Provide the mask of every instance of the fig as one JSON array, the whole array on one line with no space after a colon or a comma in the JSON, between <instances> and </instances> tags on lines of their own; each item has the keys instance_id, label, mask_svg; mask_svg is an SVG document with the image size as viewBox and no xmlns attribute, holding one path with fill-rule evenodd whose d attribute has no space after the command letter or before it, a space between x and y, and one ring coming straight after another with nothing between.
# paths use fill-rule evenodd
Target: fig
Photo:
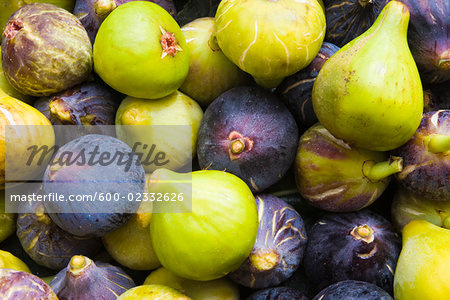
<instances>
[{"instance_id":1,"label":"fig","mask_svg":"<svg viewBox=\"0 0 450 300\"><path fill-rule=\"evenodd\" d=\"M119 6L108 15L98 30L93 47L93 54L95 71L106 83L119 92L136 98L153 99L164 97L172 93L180 87L188 74L189 66L189 54L184 37L178 24L169 13L157 4L146 1L132 1Z\"/></svg>"},{"instance_id":2,"label":"fig","mask_svg":"<svg viewBox=\"0 0 450 300\"><path fill-rule=\"evenodd\" d=\"M299 291L293 288L285 287L274 287L265 289L255 292L248 297L247 300L290 300L294 299L299 300L307 300L309 299Z\"/></svg>"},{"instance_id":3,"label":"fig","mask_svg":"<svg viewBox=\"0 0 450 300\"><path fill-rule=\"evenodd\" d=\"M285 104L295 118L300 129L301 128L308 128L317 122L317 118L314 112L312 104L312 91L313 85L318 74L324 63L335 53L340 49L333 44L324 42L321 47L318 54L308 66L294 74L285 78L277 88L276 93Z\"/></svg>"},{"instance_id":4,"label":"fig","mask_svg":"<svg viewBox=\"0 0 450 300\"><path fill-rule=\"evenodd\" d=\"M114 9L120 5L129 2L136 0L76 0L73 12L79 19L87 31L90 39L92 43L94 43L96 35L101 24L104 20ZM148 1L155 3L159 5L169 12L172 17L176 19L176 9L174 4L172 0L143 0Z\"/></svg>"},{"instance_id":5,"label":"fig","mask_svg":"<svg viewBox=\"0 0 450 300\"><path fill-rule=\"evenodd\" d=\"M389 157L388 153L384 152L366 150L354 147L335 137L319 123L317 123L304 132L300 139L295 164L295 177L297 186L300 193L311 205L324 210L338 212L347 212L359 210L369 205L378 199L388 186L392 175L401 171L403 166L401 157L393 156Z\"/></svg>"},{"instance_id":6,"label":"fig","mask_svg":"<svg viewBox=\"0 0 450 300\"><path fill-rule=\"evenodd\" d=\"M127 267L134 270L151 270L160 266L160 264L153 249L151 237L149 233L150 224L152 216L152 202L146 201L141 203L136 213L131 217L129 221L116 230L109 233L102 237L103 244L105 248L115 261L119 262L123 266ZM144 193L148 193L148 181L147 181ZM149 180L149 175L147 177Z\"/></svg>"},{"instance_id":7,"label":"fig","mask_svg":"<svg viewBox=\"0 0 450 300\"><path fill-rule=\"evenodd\" d=\"M194 299L199 300L239 300L239 291L238 286L226 277L208 281L198 281L186 279L178 276L166 269L162 267L155 270L148 275L144 281L144 285L164 285L173 288Z\"/></svg>"},{"instance_id":8,"label":"fig","mask_svg":"<svg viewBox=\"0 0 450 300\"><path fill-rule=\"evenodd\" d=\"M50 157L44 158L41 162L37 161L29 161L30 155L28 148L34 146L38 148L43 147L53 148L55 141L55 134L50 122L44 115L34 108L23 102L8 95L0 89L0 188L1 190L5 182L5 172L8 177L6 178L13 186L15 182L20 182L28 180L34 180L36 175L41 173L50 159ZM8 164L4 163L7 158Z\"/></svg>"},{"instance_id":9,"label":"fig","mask_svg":"<svg viewBox=\"0 0 450 300\"><path fill-rule=\"evenodd\" d=\"M341 47L362 34L371 26L389 0L352 0L343 2L338 0L324 0L327 25L327 29L325 39L325 41L333 43L340 47Z\"/></svg>"},{"instance_id":10,"label":"fig","mask_svg":"<svg viewBox=\"0 0 450 300\"><path fill-rule=\"evenodd\" d=\"M252 75L259 85L270 88L276 87L284 78L295 73L308 65L318 53L325 35L326 24L324 12L316 0L298 1L294 0L280 1L266 1L254 0L246 1L224 0L219 3L215 16L216 35L219 46L225 55L235 64L244 71Z\"/></svg>"},{"instance_id":11,"label":"fig","mask_svg":"<svg viewBox=\"0 0 450 300\"><path fill-rule=\"evenodd\" d=\"M241 285L252 288L265 288L278 285L293 275L301 263L306 246L307 238L306 230L302 218L293 207L289 205L280 198L267 194L256 195L256 202L258 207L259 225L256 242L250 255L242 265L236 270L230 273L229 277L234 281Z\"/></svg>"},{"instance_id":12,"label":"fig","mask_svg":"<svg viewBox=\"0 0 450 300\"><path fill-rule=\"evenodd\" d=\"M370 300L394 300L386 291L379 287L374 284L362 281L352 280L344 280L331 285L327 287L317 294L313 299L314 300Z\"/></svg>"},{"instance_id":13,"label":"fig","mask_svg":"<svg viewBox=\"0 0 450 300\"><path fill-rule=\"evenodd\" d=\"M408 142L393 151L394 155L398 155L403 157L404 167L402 172L395 174L401 185L420 197L436 201L450 201L450 186L449 182L450 166L450 110L445 110L432 111L424 113L420 124L415 133Z\"/></svg>"},{"instance_id":14,"label":"fig","mask_svg":"<svg viewBox=\"0 0 450 300\"><path fill-rule=\"evenodd\" d=\"M26 272L9 269L0 268L0 299L31 299L54 300L59 300L48 284L35 275Z\"/></svg>"},{"instance_id":15,"label":"fig","mask_svg":"<svg viewBox=\"0 0 450 300\"><path fill-rule=\"evenodd\" d=\"M168 300L192 300L191 298L183 294L172 288L162 285L142 285L130 289L118 297L117 300L134 300L136 299L155 300L163 299Z\"/></svg>"},{"instance_id":16,"label":"fig","mask_svg":"<svg viewBox=\"0 0 450 300\"><path fill-rule=\"evenodd\" d=\"M68 11L52 4L42 3L31 3L18 9L9 19L2 36L2 66L6 77L13 87L23 94L34 96L44 96L59 92L69 88L86 80L92 71L92 47L86 31L78 19Z\"/></svg>"},{"instance_id":17,"label":"fig","mask_svg":"<svg viewBox=\"0 0 450 300\"><path fill-rule=\"evenodd\" d=\"M314 110L320 123L337 138L341 139L355 147L377 151L387 151L397 148L409 140L419 125L423 109L423 92L418 70L408 46L406 37L409 18L408 8L399 1L390 1L384 8L372 26L364 33L344 46L325 63L319 72L313 87L312 98Z\"/></svg>"},{"instance_id":18,"label":"fig","mask_svg":"<svg viewBox=\"0 0 450 300\"><path fill-rule=\"evenodd\" d=\"M450 229L450 202L445 200L445 202L429 200L423 198L411 192L405 188L400 187L397 190L393 198L391 212L393 224L397 231L401 232L404 226L413 220L420 219L426 220L434 225Z\"/></svg>"},{"instance_id":19,"label":"fig","mask_svg":"<svg viewBox=\"0 0 450 300\"><path fill-rule=\"evenodd\" d=\"M145 172L137 157L130 147L123 142L115 138L103 135L88 134L71 141L58 149L52 162L47 166L43 178L43 189L45 194L49 195L53 193L58 195L67 201L44 201L45 210L56 224L64 230L74 235L89 237L100 237L118 228L128 221L132 214L136 212L139 206L136 195L140 195L144 192Z\"/></svg>"},{"instance_id":20,"label":"fig","mask_svg":"<svg viewBox=\"0 0 450 300\"><path fill-rule=\"evenodd\" d=\"M43 202L33 201L28 203L21 205L21 211L18 216L17 223L17 235L23 248L30 257L38 264L58 271L64 268L69 262L72 256L78 254L93 256L97 253L101 246L101 240L97 238L85 238L75 236L63 230L55 224L45 211Z\"/></svg>"},{"instance_id":21,"label":"fig","mask_svg":"<svg viewBox=\"0 0 450 300\"><path fill-rule=\"evenodd\" d=\"M450 278L447 274L450 264L450 253L447 248L450 243L450 230L436 226L424 220L414 220L405 226L402 233L403 239L403 245L397 265L394 281L394 298L397 300L444 300L449 298L450 294Z\"/></svg>"},{"instance_id":22,"label":"fig","mask_svg":"<svg viewBox=\"0 0 450 300\"><path fill-rule=\"evenodd\" d=\"M394 273L397 261L401 248L401 240L387 220L378 214L368 210L362 210L357 212L347 213L329 213L318 219L308 233L308 242L305 253L304 260L305 271L312 285L319 291L334 283L345 280L359 280L375 284L392 295Z\"/></svg>"},{"instance_id":23,"label":"fig","mask_svg":"<svg viewBox=\"0 0 450 300\"><path fill-rule=\"evenodd\" d=\"M239 177L250 187L253 192L261 192L281 179L287 172L294 160L298 141L298 128L292 115L278 97L268 91L258 87L237 87L223 93L209 105L205 112L204 117L200 125L197 146L197 154L200 167L204 169L225 170Z\"/></svg>"},{"instance_id":24,"label":"fig","mask_svg":"<svg viewBox=\"0 0 450 300\"><path fill-rule=\"evenodd\" d=\"M107 263L95 262L88 258L82 255L74 255L71 259L67 267L58 272L50 282L50 286L57 295L59 299L87 300L94 299L114 300L129 289L135 287L133 280L120 268Z\"/></svg>"},{"instance_id":25,"label":"fig","mask_svg":"<svg viewBox=\"0 0 450 300\"><path fill-rule=\"evenodd\" d=\"M138 151L142 153L141 158L141 162L146 172L152 172L161 167L173 170L177 170L186 165L191 163L192 159L196 152L196 145L198 130L204 113L198 103L188 96L178 91L167 96L153 101L146 99L140 99L128 96L121 103L116 115L116 131L117 137L125 142L131 147L136 147ZM159 152L162 159L157 159Z\"/></svg>"},{"instance_id":26,"label":"fig","mask_svg":"<svg viewBox=\"0 0 450 300\"><path fill-rule=\"evenodd\" d=\"M450 34L450 21L448 16L450 15L450 3L447 1L436 1L412 0L402 0L403 3L407 5L411 14L411 18L408 31L408 40L411 52L418 67L422 80L428 83L440 83L450 79L450 39L448 38Z\"/></svg>"},{"instance_id":27,"label":"fig","mask_svg":"<svg viewBox=\"0 0 450 300\"><path fill-rule=\"evenodd\" d=\"M20 259L9 252L7 251L0 250L0 268L5 269L9 269L31 273L31 272L27 265Z\"/></svg>"},{"instance_id":28,"label":"fig","mask_svg":"<svg viewBox=\"0 0 450 300\"><path fill-rule=\"evenodd\" d=\"M256 205L254 197L247 185L235 175L223 171L207 170L195 171L186 175L180 174L164 169L157 169L150 177L151 183L149 189L150 193L168 193L183 194L187 198L179 204L192 209L184 213L176 213L169 211L153 214L150 226L150 231L155 252L163 267L177 275L188 279L204 281L216 279L226 275L240 266L250 254L256 239L258 228L258 218ZM184 182L190 177L192 178L190 184Z\"/></svg>"},{"instance_id":29,"label":"fig","mask_svg":"<svg viewBox=\"0 0 450 300\"><path fill-rule=\"evenodd\" d=\"M181 30L185 38L189 52L189 56L190 62L188 75L179 90L196 100L202 107L206 107L216 98L224 92L234 87L247 85L251 83L251 77L246 73L241 70L224 55L217 43L214 25L214 18L210 17L205 17L196 19L182 27Z\"/></svg>"},{"instance_id":30,"label":"fig","mask_svg":"<svg viewBox=\"0 0 450 300\"><path fill-rule=\"evenodd\" d=\"M6 213L5 200L5 191L4 191L0 189L0 243L6 239L14 233L15 233L16 229L16 223L17 215L14 213Z\"/></svg>"}]
</instances>

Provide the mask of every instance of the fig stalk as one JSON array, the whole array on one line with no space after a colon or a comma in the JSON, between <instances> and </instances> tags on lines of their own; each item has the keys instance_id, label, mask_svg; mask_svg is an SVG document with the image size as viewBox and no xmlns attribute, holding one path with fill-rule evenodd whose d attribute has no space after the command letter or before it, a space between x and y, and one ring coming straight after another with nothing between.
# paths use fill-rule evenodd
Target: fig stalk
<instances>
[{"instance_id":1,"label":"fig stalk","mask_svg":"<svg viewBox=\"0 0 450 300\"><path fill-rule=\"evenodd\" d=\"M374 238L373 232L374 232L372 228L366 224L363 225L355 226L351 232L351 234L355 239L356 240L362 240L366 242L366 243L370 243L373 242Z\"/></svg>"},{"instance_id":2,"label":"fig stalk","mask_svg":"<svg viewBox=\"0 0 450 300\"><path fill-rule=\"evenodd\" d=\"M426 146L429 152L437 154L438 153L450 152L450 136L448 135L436 134L431 134L433 135L426 136L424 139L424 143Z\"/></svg>"},{"instance_id":3,"label":"fig stalk","mask_svg":"<svg viewBox=\"0 0 450 300\"><path fill-rule=\"evenodd\" d=\"M446 50L441 56L441 57L438 63L438 67L443 70L450 70L450 50Z\"/></svg>"},{"instance_id":4,"label":"fig stalk","mask_svg":"<svg viewBox=\"0 0 450 300\"><path fill-rule=\"evenodd\" d=\"M249 258L253 266L254 266L260 271L264 271L271 270L275 267L276 267L279 262L279 260L280 256L274 251L265 251L260 249L260 250L255 253L251 254Z\"/></svg>"},{"instance_id":5,"label":"fig stalk","mask_svg":"<svg viewBox=\"0 0 450 300\"><path fill-rule=\"evenodd\" d=\"M89 264L83 255L74 255L70 261L70 272L75 275L79 273L81 271Z\"/></svg>"},{"instance_id":6,"label":"fig stalk","mask_svg":"<svg viewBox=\"0 0 450 300\"><path fill-rule=\"evenodd\" d=\"M403 159L400 157L396 157L392 156L388 161L386 161L375 163L375 161L365 161L363 165L363 175L372 182L376 182L388 177L403 170Z\"/></svg>"},{"instance_id":7,"label":"fig stalk","mask_svg":"<svg viewBox=\"0 0 450 300\"><path fill-rule=\"evenodd\" d=\"M105 17L114 10L117 6L114 0L97 0L96 2L95 0L94 9L95 13L100 16Z\"/></svg>"}]
</instances>

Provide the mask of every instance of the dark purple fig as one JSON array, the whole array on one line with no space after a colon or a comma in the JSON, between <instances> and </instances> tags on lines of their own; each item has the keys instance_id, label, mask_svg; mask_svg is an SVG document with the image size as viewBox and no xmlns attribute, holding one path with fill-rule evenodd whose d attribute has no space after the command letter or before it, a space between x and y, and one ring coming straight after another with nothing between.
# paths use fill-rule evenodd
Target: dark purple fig
<instances>
[{"instance_id":1,"label":"dark purple fig","mask_svg":"<svg viewBox=\"0 0 450 300\"><path fill-rule=\"evenodd\" d=\"M34 96L44 96L63 91L86 80L91 73L93 65L92 48L87 32L77 18L69 12L52 4L42 3L33 3L24 6L17 10L9 19L2 36L2 66L6 77L13 87L24 94Z\"/></svg>"},{"instance_id":2,"label":"dark purple fig","mask_svg":"<svg viewBox=\"0 0 450 300\"><path fill-rule=\"evenodd\" d=\"M357 211L369 205L379 198L389 184L391 175L402 170L402 159L398 157L391 157L385 152L374 151L353 147L341 140L336 138L318 122L308 129L300 138L295 164L295 176L299 193L312 205L323 210L339 212Z\"/></svg>"},{"instance_id":3,"label":"dark purple fig","mask_svg":"<svg viewBox=\"0 0 450 300\"><path fill-rule=\"evenodd\" d=\"M344 280L331 285L327 287L317 294L312 300L393 300L393 298L384 290L374 284L362 281L352 280Z\"/></svg>"},{"instance_id":4,"label":"dark purple fig","mask_svg":"<svg viewBox=\"0 0 450 300\"><path fill-rule=\"evenodd\" d=\"M93 82L85 82L62 92L46 97L42 97L34 102L34 107L40 111L50 120L53 125L61 125L65 124L72 125L114 125L115 115L120 102L109 88Z\"/></svg>"},{"instance_id":5,"label":"dark purple fig","mask_svg":"<svg viewBox=\"0 0 450 300\"><path fill-rule=\"evenodd\" d=\"M450 110L440 110L424 113L420 125L416 132L408 142L397 149L393 151L394 155L403 157L404 170L395 176L401 184L401 185L420 197L435 201L450 201L450 186L449 182L450 170Z\"/></svg>"},{"instance_id":6,"label":"dark purple fig","mask_svg":"<svg viewBox=\"0 0 450 300\"><path fill-rule=\"evenodd\" d=\"M199 128L197 150L199 164L202 169L225 170L239 177L250 187L253 192L261 192L282 178L294 161L298 138L298 128L292 115L278 97L268 91L258 87L236 87L222 94L211 103L206 110Z\"/></svg>"},{"instance_id":7,"label":"dark purple fig","mask_svg":"<svg viewBox=\"0 0 450 300\"><path fill-rule=\"evenodd\" d=\"M71 141L58 149L54 159L47 167L43 179L43 189L45 194L52 194L62 198L66 201L46 201L44 205L52 220L65 231L78 236L99 237L120 227L137 211L140 203L134 200L144 193L145 173L138 157L128 145L118 139L104 135L88 134Z\"/></svg>"},{"instance_id":8,"label":"dark purple fig","mask_svg":"<svg viewBox=\"0 0 450 300\"><path fill-rule=\"evenodd\" d=\"M313 287L319 291L334 283L345 280L359 280L375 284L391 294L393 293L393 286L394 272L401 248L401 239L393 230L391 224L381 216L368 210L363 210L358 212L348 213L330 213L318 219L308 233L308 242L304 258L304 265L306 273Z\"/></svg>"},{"instance_id":9,"label":"dark purple fig","mask_svg":"<svg viewBox=\"0 0 450 300\"><path fill-rule=\"evenodd\" d=\"M314 59L309 66L290 76L284 79L281 84L277 87L276 92L286 105L295 118L300 128L304 127L307 128L313 125L318 121L313 109L312 102L312 90L315 79L323 65L331 56L339 50L339 48L333 44L324 42L321 47L318 54Z\"/></svg>"},{"instance_id":10,"label":"dark purple fig","mask_svg":"<svg viewBox=\"0 0 450 300\"><path fill-rule=\"evenodd\" d=\"M74 255L71 259L67 267L63 269L51 280L50 285L53 290L57 295L59 300L90 300L95 299L110 300L116 300L118 296L125 292L129 289L135 287L135 283L121 268L105 263L93 261L87 257L80 255Z\"/></svg>"},{"instance_id":11,"label":"dark purple fig","mask_svg":"<svg viewBox=\"0 0 450 300\"><path fill-rule=\"evenodd\" d=\"M275 288L270 288L262 290L255 292L248 297L247 300L307 300L309 299L296 289L288 287L273 287Z\"/></svg>"},{"instance_id":12,"label":"dark purple fig","mask_svg":"<svg viewBox=\"0 0 450 300\"><path fill-rule=\"evenodd\" d=\"M59 300L48 284L38 277L32 274L21 271L0 268L0 299L8 300L23 299Z\"/></svg>"},{"instance_id":13,"label":"dark purple fig","mask_svg":"<svg viewBox=\"0 0 450 300\"><path fill-rule=\"evenodd\" d=\"M372 25L384 7L390 0L349 0L345 1L339 0L324 0L327 24L325 41L329 42L341 47L362 34Z\"/></svg>"},{"instance_id":14,"label":"dark purple fig","mask_svg":"<svg viewBox=\"0 0 450 300\"><path fill-rule=\"evenodd\" d=\"M418 67L422 80L428 83L439 83L450 79L450 1L408 0L401 0L408 8L410 12L410 21L408 29L408 42L411 52Z\"/></svg>"},{"instance_id":15,"label":"dark purple fig","mask_svg":"<svg viewBox=\"0 0 450 300\"><path fill-rule=\"evenodd\" d=\"M93 256L98 252L102 245L100 238L86 238L74 236L58 227L45 212L44 206L42 202L34 201L23 205L17 219L17 234L22 246L28 255L37 263L51 269L60 270L68 264L72 256L78 254Z\"/></svg>"},{"instance_id":16,"label":"dark purple fig","mask_svg":"<svg viewBox=\"0 0 450 300\"><path fill-rule=\"evenodd\" d=\"M93 44L95 40L96 35L100 26L103 21L114 9L122 4L137 0L76 0L75 6L73 12L79 19L87 31L91 42ZM152 2L157 4L169 12L172 17L176 20L176 8L172 0L142 0Z\"/></svg>"},{"instance_id":17,"label":"dark purple fig","mask_svg":"<svg viewBox=\"0 0 450 300\"><path fill-rule=\"evenodd\" d=\"M278 285L290 277L297 269L301 263L306 246L307 238L305 226L302 218L294 208L279 198L268 194L256 196L256 202L258 207L259 225L257 238L251 253L244 263L236 270L229 275L232 280L241 285L252 288L264 288Z\"/></svg>"}]
</instances>

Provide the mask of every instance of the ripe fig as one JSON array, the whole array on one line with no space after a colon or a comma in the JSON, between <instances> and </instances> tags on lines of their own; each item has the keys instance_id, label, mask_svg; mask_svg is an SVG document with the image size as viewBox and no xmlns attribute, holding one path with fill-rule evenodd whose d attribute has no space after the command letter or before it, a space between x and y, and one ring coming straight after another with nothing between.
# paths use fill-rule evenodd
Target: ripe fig
<instances>
[{"instance_id":1,"label":"ripe fig","mask_svg":"<svg viewBox=\"0 0 450 300\"><path fill-rule=\"evenodd\" d=\"M362 281L352 280L344 280L331 285L327 287L317 294L312 300L394 300L386 291L374 284Z\"/></svg>"},{"instance_id":2,"label":"ripe fig","mask_svg":"<svg viewBox=\"0 0 450 300\"><path fill-rule=\"evenodd\" d=\"M155 300L163 299L168 300L191 300L193 299L170 287L162 285L150 284L152 285L143 285L132 288L121 295L116 300L134 300L136 299Z\"/></svg>"},{"instance_id":3,"label":"ripe fig","mask_svg":"<svg viewBox=\"0 0 450 300\"><path fill-rule=\"evenodd\" d=\"M340 49L333 44L324 42L321 47L318 54L309 65L309 66L288 77L285 78L277 88L276 92L286 105L296 120L300 128L308 128L318 121L313 109L312 100L312 93L313 85L318 74L324 63Z\"/></svg>"},{"instance_id":4,"label":"ripe fig","mask_svg":"<svg viewBox=\"0 0 450 300\"><path fill-rule=\"evenodd\" d=\"M306 246L307 236L302 217L298 213L295 209L286 203L281 199L269 194L256 195L256 202L258 207L259 225L256 242L250 255L242 265L236 270L229 274L230 278L241 285L253 288L265 288L278 285L287 279L292 276L301 263Z\"/></svg>"},{"instance_id":5,"label":"ripe fig","mask_svg":"<svg viewBox=\"0 0 450 300\"><path fill-rule=\"evenodd\" d=\"M59 299L48 284L38 277L29 273L21 271L0 268L0 299L34 299L57 300Z\"/></svg>"},{"instance_id":6,"label":"ripe fig","mask_svg":"<svg viewBox=\"0 0 450 300\"><path fill-rule=\"evenodd\" d=\"M450 110L440 110L424 113L419 127L409 141L397 149L393 151L394 155L403 156L404 166L403 171L397 174L396 177L403 187L405 187L419 197L436 201L450 201L450 186L449 182L450 166Z\"/></svg>"},{"instance_id":7,"label":"ripe fig","mask_svg":"<svg viewBox=\"0 0 450 300\"><path fill-rule=\"evenodd\" d=\"M417 68L408 46L406 35L409 19L408 7L398 1L390 1L382 11L372 26L364 33L344 46L326 62L319 72L313 87L312 99L314 110L320 123L336 137L356 147L376 151L387 151L397 148L409 140L419 125L423 109L423 95L422 86Z\"/></svg>"},{"instance_id":8,"label":"ripe fig","mask_svg":"<svg viewBox=\"0 0 450 300\"><path fill-rule=\"evenodd\" d=\"M138 98L151 99L162 98L174 92L180 87L188 74L189 66L189 54L184 37L178 24L169 13L157 4L146 1L132 1L119 6L104 20L98 32L94 43L93 50L95 72L110 86L121 93Z\"/></svg>"},{"instance_id":9,"label":"ripe fig","mask_svg":"<svg viewBox=\"0 0 450 300\"><path fill-rule=\"evenodd\" d=\"M216 35L218 43L223 52L230 60L244 71L252 75L258 84L271 88L275 87L287 76L291 75L307 66L317 54L324 38L326 25L324 12L316 0L297 1L293 0L281 1L269 1L251 0L247 1L223 0L218 6L215 17Z\"/></svg>"},{"instance_id":10,"label":"ripe fig","mask_svg":"<svg viewBox=\"0 0 450 300\"><path fill-rule=\"evenodd\" d=\"M11 253L7 251L0 250L0 268L5 269L11 269L24 272L31 273L30 269L28 267L22 260L15 256Z\"/></svg>"},{"instance_id":11,"label":"ripe fig","mask_svg":"<svg viewBox=\"0 0 450 300\"><path fill-rule=\"evenodd\" d=\"M297 186L300 193L311 205L327 211L344 212L357 211L373 203L386 189L391 179L390 175L402 171L402 158L393 156L389 157L388 153L361 149L350 145L335 137L318 122L308 129L300 138L294 169Z\"/></svg>"},{"instance_id":12,"label":"ripe fig","mask_svg":"<svg viewBox=\"0 0 450 300\"><path fill-rule=\"evenodd\" d=\"M253 192L261 192L281 179L286 173L294 161L298 140L298 128L292 115L278 97L268 91L258 87L237 87L225 92L210 104L206 110L200 126L197 147L197 153L199 164L202 169L225 170L239 177L250 187Z\"/></svg>"},{"instance_id":13,"label":"ripe fig","mask_svg":"<svg viewBox=\"0 0 450 300\"><path fill-rule=\"evenodd\" d=\"M299 300L308 300L308 298L301 293L301 292L294 288L286 287L274 287L265 289L255 292L248 297L247 300L290 300L294 299Z\"/></svg>"},{"instance_id":14,"label":"ripe fig","mask_svg":"<svg viewBox=\"0 0 450 300\"><path fill-rule=\"evenodd\" d=\"M23 94L34 96L44 96L59 92L69 88L86 80L92 71L92 47L86 31L78 19L66 10L51 4L43 3L33 3L24 6L17 10L9 19L2 36L2 65L5 75L13 87Z\"/></svg>"}]
</instances>

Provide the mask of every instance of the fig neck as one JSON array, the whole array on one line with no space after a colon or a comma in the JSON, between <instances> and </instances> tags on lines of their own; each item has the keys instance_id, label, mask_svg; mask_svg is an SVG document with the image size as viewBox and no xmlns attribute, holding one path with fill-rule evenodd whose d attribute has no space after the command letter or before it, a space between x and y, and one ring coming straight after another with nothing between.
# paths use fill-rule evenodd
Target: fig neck
<instances>
[{"instance_id":1,"label":"fig neck","mask_svg":"<svg viewBox=\"0 0 450 300\"><path fill-rule=\"evenodd\" d=\"M398 1L393 0L389 2L383 9L373 24L363 35L377 34L376 35L380 34L383 36L387 36L392 43L394 43L399 40L399 37L406 40L407 34L408 25L410 17L409 10L406 5Z\"/></svg>"},{"instance_id":2,"label":"fig neck","mask_svg":"<svg viewBox=\"0 0 450 300\"><path fill-rule=\"evenodd\" d=\"M386 178L393 174L401 172L403 169L403 161L402 157L392 156L389 159L389 160L381 162L369 161L364 161L362 169L363 176L372 182L377 182Z\"/></svg>"}]
</instances>

